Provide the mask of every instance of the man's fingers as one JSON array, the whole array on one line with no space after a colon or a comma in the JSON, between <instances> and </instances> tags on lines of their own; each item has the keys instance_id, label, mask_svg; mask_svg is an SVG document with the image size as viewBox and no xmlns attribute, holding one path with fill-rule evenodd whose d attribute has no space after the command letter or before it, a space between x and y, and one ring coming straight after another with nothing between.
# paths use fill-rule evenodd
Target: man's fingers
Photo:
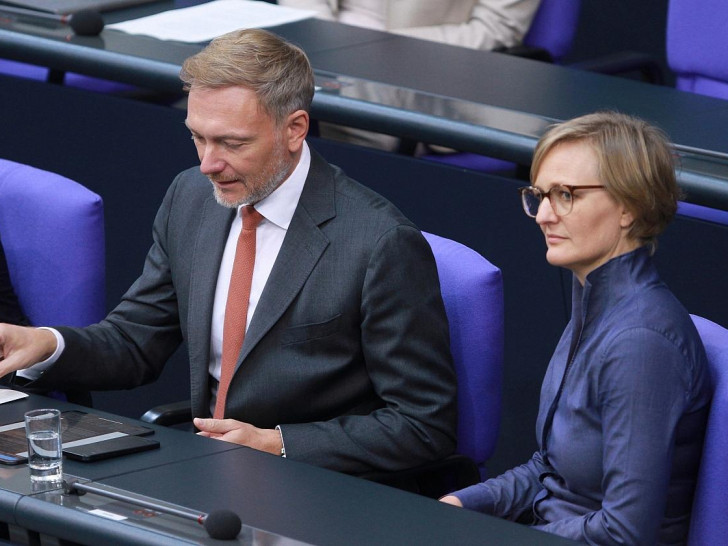
<instances>
[{"instance_id":1,"label":"man's fingers","mask_svg":"<svg viewBox=\"0 0 728 546\"><path fill-rule=\"evenodd\" d=\"M201 418L195 418L194 421L195 426L202 431L223 434L232 430L240 423L231 419L215 419L209 418L205 419Z\"/></svg>"},{"instance_id":2,"label":"man's fingers","mask_svg":"<svg viewBox=\"0 0 728 546\"><path fill-rule=\"evenodd\" d=\"M29 367L50 357L55 351L57 344L55 335L48 330L4 324L0 324L0 353L2 357L0 361L0 374L5 375L12 372Z\"/></svg>"},{"instance_id":3,"label":"man's fingers","mask_svg":"<svg viewBox=\"0 0 728 546\"><path fill-rule=\"evenodd\" d=\"M0 377L2 377L18 370L25 368L26 366L23 365L23 357L16 354L13 354L6 359L4 358L0 358Z\"/></svg>"}]
</instances>

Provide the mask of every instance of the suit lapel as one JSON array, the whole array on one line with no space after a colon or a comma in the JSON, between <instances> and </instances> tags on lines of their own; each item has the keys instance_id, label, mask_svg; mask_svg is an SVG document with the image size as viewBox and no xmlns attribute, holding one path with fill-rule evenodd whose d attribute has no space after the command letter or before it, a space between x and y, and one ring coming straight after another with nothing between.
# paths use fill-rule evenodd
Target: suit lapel
<instances>
[{"instance_id":1,"label":"suit lapel","mask_svg":"<svg viewBox=\"0 0 728 546\"><path fill-rule=\"evenodd\" d=\"M188 308L187 340L191 369L191 393L204 393L204 399L198 401L199 405L193 400L193 407L196 411L195 415L205 415L209 410L209 377L210 337L213 306L219 268L231 224L234 217L234 210L219 206L212 195L203 204L200 226L196 238L192 264Z\"/></svg>"},{"instance_id":2,"label":"suit lapel","mask_svg":"<svg viewBox=\"0 0 728 546\"><path fill-rule=\"evenodd\" d=\"M279 253L247 331L238 364L243 360L279 319L303 287L308 277L330 242L317 226L335 216L334 187L334 179L331 167L312 148L311 153L311 164L302 194Z\"/></svg>"}]
</instances>

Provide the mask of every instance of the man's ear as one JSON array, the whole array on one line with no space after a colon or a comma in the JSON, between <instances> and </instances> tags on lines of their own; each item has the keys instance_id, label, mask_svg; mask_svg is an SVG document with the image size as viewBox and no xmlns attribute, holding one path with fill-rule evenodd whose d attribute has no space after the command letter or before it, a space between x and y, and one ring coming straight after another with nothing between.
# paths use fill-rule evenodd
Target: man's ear
<instances>
[{"instance_id":1,"label":"man's ear","mask_svg":"<svg viewBox=\"0 0 728 546\"><path fill-rule=\"evenodd\" d=\"M307 135L309 127L309 114L303 110L297 110L289 115L286 120L286 137L288 148L290 153L296 153L300 150Z\"/></svg>"}]
</instances>

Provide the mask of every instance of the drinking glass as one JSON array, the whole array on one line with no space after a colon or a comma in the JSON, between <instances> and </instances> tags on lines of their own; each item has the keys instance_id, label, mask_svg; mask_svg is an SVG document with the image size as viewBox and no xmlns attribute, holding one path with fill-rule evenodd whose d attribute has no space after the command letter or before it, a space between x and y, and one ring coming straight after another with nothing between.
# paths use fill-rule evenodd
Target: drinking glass
<instances>
[{"instance_id":1,"label":"drinking glass","mask_svg":"<svg viewBox=\"0 0 728 546\"><path fill-rule=\"evenodd\" d=\"M62 482L62 453L61 430L61 418L60 411L56 409L37 409L25 413L25 425L28 444L28 464L30 471L31 482Z\"/></svg>"}]
</instances>

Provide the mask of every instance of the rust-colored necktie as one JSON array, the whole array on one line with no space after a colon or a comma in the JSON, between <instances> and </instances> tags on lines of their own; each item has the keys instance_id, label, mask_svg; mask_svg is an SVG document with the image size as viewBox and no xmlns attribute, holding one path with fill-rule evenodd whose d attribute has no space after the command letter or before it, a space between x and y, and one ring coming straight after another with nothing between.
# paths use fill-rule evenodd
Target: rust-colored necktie
<instances>
[{"instance_id":1,"label":"rust-colored necktie","mask_svg":"<svg viewBox=\"0 0 728 546\"><path fill-rule=\"evenodd\" d=\"M215 419L224 419L226 397L244 339L245 334L256 246L256 229L263 217L252 205L247 205L241 208L243 226L238 239L224 317L222 360L221 373L214 414Z\"/></svg>"}]
</instances>

